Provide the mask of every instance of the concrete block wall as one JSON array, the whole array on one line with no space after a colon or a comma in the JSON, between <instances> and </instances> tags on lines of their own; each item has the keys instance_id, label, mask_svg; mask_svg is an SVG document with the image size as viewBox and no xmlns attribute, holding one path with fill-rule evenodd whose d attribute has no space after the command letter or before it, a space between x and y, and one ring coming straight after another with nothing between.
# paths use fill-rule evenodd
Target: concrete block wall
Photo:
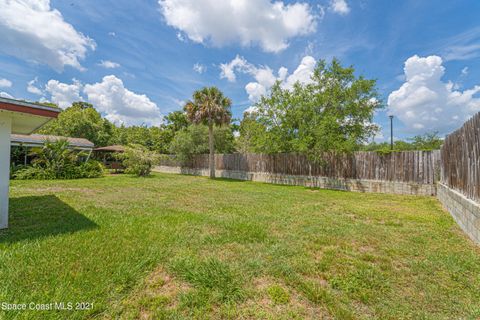
<instances>
[{"instance_id":1,"label":"concrete block wall","mask_svg":"<svg viewBox=\"0 0 480 320\"><path fill-rule=\"evenodd\" d=\"M368 192L397 194L431 196L436 195L436 186L433 184L422 184L401 182L389 181L346 179L339 179L317 176L286 175L254 172L235 171L225 170L216 170L216 176L224 178L253 181L277 184L292 185L351 191L358 192ZM195 169L178 167L162 166L156 166L153 171L168 173L186 174L204 176L209 176L209 169Z\"/></svg>"},{"instance_id":2,"label":"concrete block wall","mask_svg":"<svg viewBox=\"0 0 480 320\"><path fill-rule=\"evenodd\" d=\"M476 243L480 245L480 204L466 197L459 192L452 189L441 183L435 184L420 184L389 181L345 179L338 179L316 176L285 175L264 173L222 170L216 170L216 176L224 178L253 181L277 184L293 185L360 192L367 192L384 193L408 195L437 196L440 201L465 233ZM153 169L158 172L195 175L204 176L209 176L209 169L195 169L178 167L162 166L158 166Z\"/></svg>"},{"instance_id":3,"label":"concrete block wall","mask_svg":"<svg viewBox=\"0 0 480 320\"><path fill-rule=\"evenodd\" d=\"M478 244L480 244L480 205L473 200L469 199L459 192L452 189L441 183L439 183L437 187L437 197L461 228L472 240Z\"/></svg>"}]
</instances>

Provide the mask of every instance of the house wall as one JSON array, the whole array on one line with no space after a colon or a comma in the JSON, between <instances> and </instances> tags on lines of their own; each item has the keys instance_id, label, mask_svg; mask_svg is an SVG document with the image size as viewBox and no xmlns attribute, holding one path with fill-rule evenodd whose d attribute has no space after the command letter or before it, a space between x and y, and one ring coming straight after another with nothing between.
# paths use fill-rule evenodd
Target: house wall
<instances>
[{"instance_id":1,"label":"house wall","mask_svg":"<svg viewBox=\"0 0 480 320\"><path fill-rule=\"evenodd\" d=\"M8 226L8 217L9 195L9 180L10 158L10 140L11 128L12 122L11 117L5 115L0 112L0 229L7 228Z\"/></svg>"}]
</instances>

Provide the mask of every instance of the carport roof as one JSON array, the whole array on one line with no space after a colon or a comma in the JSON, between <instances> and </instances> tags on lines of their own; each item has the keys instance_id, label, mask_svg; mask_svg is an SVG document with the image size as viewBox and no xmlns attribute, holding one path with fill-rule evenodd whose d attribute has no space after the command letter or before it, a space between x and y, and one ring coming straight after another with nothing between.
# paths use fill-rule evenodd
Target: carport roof
<instances>
[{"instance_id":1,"label":"carport roof","mask_svg":"<svg viewBox=\"0 0 480 320\"><path fill-rule=\"evenodd\" d=\"M70 146L76 148L82 148L93 149L94 143L86 139L82 138L75 138L59 136L47 135L43 135L35 134L29 135L11 134L11 141L13 145L32 145L36 146L39 145L43 145L46 141L55 142L61 140L67 140Z\"/></svg>"},{"instance_id":2,"label":"carport roof","mask_svg":"<svg viewBox=\"0 0 480 320\"><path fill-rule=\"evenodd\" d=\"M12 119L12 133L27 134L31 133L43 125L51 119L56 118L61 111L61 109L29 102L11 99L0 97L0 113L4 113Z\"/></svg>"}]
</instances>

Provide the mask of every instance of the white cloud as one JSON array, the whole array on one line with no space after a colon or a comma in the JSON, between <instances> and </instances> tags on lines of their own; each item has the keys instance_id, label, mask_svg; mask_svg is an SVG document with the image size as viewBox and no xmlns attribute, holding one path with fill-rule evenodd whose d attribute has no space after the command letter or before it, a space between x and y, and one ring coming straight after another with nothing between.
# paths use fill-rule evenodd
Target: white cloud
<instances>
[{"instance_id":1,"label":"white cloud","mask_svg":"<svg viewBox=\"0 0 480 320\"><path fill-rule=\"evenodd\" d=\"M479 57L480 55L480 44L471 44L467 45L462 45L452 46L446 49L444 54L443 55L445 61L462 60L468 60Z\"/></svg>"},{"instance_id":2,"label":"white cloud","mask_svg":"<svg viewBox=\"0 0 480 320\"><path fill-rule=\"evenodd\" d=\"M186 42L187 41L185 37L181 32L177 32L176 36L178 40L182 42Z\"/></svg>"},{"instance_id":3,"label":"white cloud","mask_svg":"<svg viewBox=\"0 0 480 320\"><path fill-rule=\"evenodd\" d=\"M87 51L95 49L95 42L74 29L72 25L64 21L62 14L57 10L50 7L50 0L13 0L9 1L0 1L0 33L2 37L1 52L29 61L48 65L57 71L62 71L65 66L70 66L82 70L79 60L85 58Z\"/></svg>"},{"instance_id":4,"label":"white cloud","mask_svg":"<svg viewBox=\"0 0 480 320\"><path fill-rule=\"evenodd\" d=\"M13 99L15 98L6 92L0 92L0 97L12 99Z\"/></svg>"},{"instance_id":5,"label":"white cloud","mask_svg":"<svg viewBox=\"0 0 480 320\"><path fill-rule=\"evenodd\" d=\"M249 100L253 102L255 102L259 100L262 96L266 95L267 91L266 87L256 82L249 82L245 87L245 89L248 95Z\"/></svg>"},{"instance_id":6,"label":"white cloud","mask_svg":"<svg viewBox=\"0 0 480 320\"><path fill-rule=\"evenodd\" d=\"M316 65L316 61L313 57L309 56L305 56L302 60L300 64L295 71L291 75L286 78L284 85L285 87L290 88L297 82L304 84L310 83L312 82L311 77Z\"/></svg>"},{"instance_id":7,"label":"white cloud","mask_svg":"<svg viewBox=\"0 0 480 320\"><path fill-rule=\"evenodd\" d=\"M72 84L61 83L57 80L49 80L45 87L45 91L51 95L51 101L57 104L60 108L64 109L71 106L72 102L81 101L84 99L80 96L80 92L83 86L78 80L74 79Z\"/></svg>"},{"instance_id":8,"label":"white cloud","mask_svg":"<svg viewBox=\"0 0 480 320\"><path fill-rule=\"evenodd\" d=\"M461 33L456 33L452 38L443 39L437 44L439 52L441 52L441 56L444 61L463 60L468 60L476 58L480 56L480 27L476 26Z\"/></svg>"},{"instance_id":9,"label":"white cloud","mask_svg":"<svg viewBox=\"0 0 480 320\"><path fill-rule=\"evenodd\" d=\"M107 60L101 60L99 64L98 65L104 68L111 69L112 69L120 67L120 64Z\"/></svg>"},{"instance_id":10,"label":"white cloud","mask_svg":"<svg viewBox=\"0 0 480 320\"><path fill-rule=\"evenodd\" d=\"M56 80L49 80L45 87L45 91L50 94L50 100L64 109L70 106L74 101L87 101L93 104L95 108L109 120L118 124L133 125L138 125L142 124L151 125L157 125L161 123L162 117L157 105L153 102L145 95L135 93L125 88L122 80L113 75L108 75L103 78L101 82L90 84L83 84L77 80L73 79L72 84L62 83ZM40 100L47 100L43 98Z\"/></svg>"},{"instance_id":11,"label":"white cloud","mask_svg":"<svg viewBox=\"0 0 480 320\"><path fill-rule=\"evenodd\" d=\"M312 11L311 7L306 3L297 2L292 4L286 4L282 1L260 0L226 0L222 1L212 0L159 0L158 2L166 23L182 32L192 41L205 44L210 43L216 46L222 46L226 44L239 43L243 46L258 44L265 52L278 52L288 47L288 40L295 37L310 34L316 30L317 17ZM181 32L179 39L183 39Z\"/></svg>"},{"instance_id":12,"label":"white cloud","mask_svg":"<svg viewBox=\"0 0 480 320\"><path fill-rule=\"evenodd\" d=\"M347 3L346 0L332 0L330 8L335 12L339 14L344 15L348 14L350 12L350 8Z\"/></svg>"},{"instance_id":13,"label":"white cloud","mask_svg":"<svg viewBox=\"0 0 480 320\"><path fill-rule=\"evenodd\" d=\"M172 101L180 107L182 107L183 108L186 102L187 101L175 98L172 98Z\"/></svg>"},{"instance_id":14,"label":"white cloud","mask_svg":"<svg viewBox=\"0 0 480 320\"><path fill-rule=\"evenodd\" d=\"M480 85L464 91L456 90L452 82L442 82L445 71L442 59L438 56L420 57L416 55L406 60L404 69L406 80L398 90L392 92L388 98L388 104L389 112L400 119L412 133L420 133L428 131L438 131L442 133L447 133L461 126L467 119L480 110L480 99L474 96L480 92Z\"/></svg>"},{"instance_id":15,"label":"white cloud","mask_svg":"<svg viewBox=\"0 0 480 320\"><path fill-rule=\"evenodd\" d=\"M198 73L201 74L207 71L207 67L204 65L199 63L195 63L193 67L193 70Z\"/></svg>"},{"instance_id":16,"label":"white cloud","mask_svg":"<svg viewBox=\"0 0 480 320\"><path fill-rule=\"evenodd\" d=\"M44 94L43 93L43 91L35 85L38 81L38 79L36 76L33 80L29 81L27 87L27 91L33 94L40 95Z\"/></svg>"},{"instance_id":17,"label":"white cloud","mask_svg":"<svg viewBox=\"0 0 480 320\"><path fill-rule=\"evenodd\" d=\"M9 80L4 78L0 78L0 88L8 88L12 86L12 82Z\"/></svg>"},{"instance_id":18,"label":"white cloud","mask_svg":"<svg viewBox=\"0 0 480 320\"><path fill-rule=\"evenodd\" d=\"M247 62L247 60L242 57L238 55L229 63L220 64L221 73L220 76L221 79L225 78L229 81L231 82L235 82L236 80L236 76L235 72L249 73L252 69L256 68L251 64Z\"/></svg>"},{"instance_id":19,"label":"white cloud","mask_svg":"<svg viewBox=\"0 0 480 320\"><path fill-rule=\"evenodd\" d=\"M300 64L292 74L288 75L288 69L284 67L280 67L276 75L270 67L266 66L255 66L242 57L237 55L231 62L220 65L221 72L220 77L225 78L231 82L236 81L236 73L248 74L256 80L248 83L245 87L247 93L250 101L254 103L258 101L263 95L267 94L270 88L274 85L277 80L282 82L282 87L289 89L297 82L304 84L311 82L311 77L317 61L312 56L305 56L302 60Z\"/></svg>"},{"instance_id":20,"label":"white cloud","mask_svg":"<svg viewBox=\"0 0 480 320\"><path fill-rule=\"evenodd\" d=\"M138 125L142 124L151 125L157 125L161 123L162 117L157 105L153 102L145 95L141 94L137 94L125 88L122 80L113 75L103 77L102 82L85 85L83 91L87 97L88 102L92 103L98 111L104 114L107 119L118 124L123 123L127 125Z\"/></svg>"}]
</instances>

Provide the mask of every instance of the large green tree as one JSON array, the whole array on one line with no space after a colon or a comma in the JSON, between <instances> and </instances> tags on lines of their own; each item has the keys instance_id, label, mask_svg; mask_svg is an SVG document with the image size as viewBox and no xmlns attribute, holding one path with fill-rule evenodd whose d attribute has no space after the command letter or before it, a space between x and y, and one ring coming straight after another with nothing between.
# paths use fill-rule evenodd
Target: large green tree
<instances>
[{"instance_id":1,"label":"large green tree","mask_svg":"<svg viewBox=\"0 0 480 320\"><path fill-rule=\"evenodd\" d=\"M191 125L177 132L170 145L170 152L176 155L179 160L183 162L186 162L191 159L194 154L204 154L209 152L208 126L202 125ZM235 151L235 141L232 126L223 126L221 127L217 127L214 131L214 149L216 153L231 153Z\"/></svg>"},{"instance_id":2,"label":"large green tree","mask_svg":"<svg viewBox=\"0 0 480 320\"><path fill-rule=\"evenodd\" d=\"M280 152L299 152L308 154L315 159L320 159L322 154L326 152L344 153L356 150L376 132L377 126L372 123L374 111L381 106L376 88L376 81L366 79L361 76L356 76L353 67L344 67L335 59L329 64L322 60L318 61L310 82L306 84L297 83L292 87L287 87L279 81L272 87L269 94L263 97L255 106L255 111L242 120L240 128L241 136L239 140L243 142L242 149L257 152L273 153Z\"/></svg>"},{"instance_id":3,"label":"large green tree","mask_svg":"<svg viewBox=\"0 0 480 320\"><path fill-rule=\"evenodd\" d=\"M189 121L195 124L203 124L208 126L209 148L209 155L210 178L215 178L215 166L214 143L214 126L221 126L230 123L231 117L231 113L230 108L232 103L230 99L224 96L222 92L217 87L206 87L193 93L193 99L187 102L184 108L188 117Z\"/></svg>"},{"instance_id":4,"label":"large green tree","mask_svg":"<svg viewBox=\"0 0 480 320\"><path fill-rule=\"evenodd\" d=\"M155 135L158 146L157 150L161 153L165 154L170 152L170 146L176 135L181 131L187 128L190 124L187 117L186 113L182 111L174 111L165 116L164 122L160 127L157 135Z\"/></svg>"},{"instance_id":5,"label":"large green tree","mask_svg":"<svg viewBox=\"0 0 480 320\"><path fill-rule=\"evenodd\" d=\"M115 130L115 126L106 119L102 118L101 114L90 104L85 102L74 102L71 107L69 107L60 113L57 119L51 121L37 132L42 134L64 136L69 137L84 138L89 140L97 146L104 146L109 144L114 137Z\"/></svg>"}]
</instances>

